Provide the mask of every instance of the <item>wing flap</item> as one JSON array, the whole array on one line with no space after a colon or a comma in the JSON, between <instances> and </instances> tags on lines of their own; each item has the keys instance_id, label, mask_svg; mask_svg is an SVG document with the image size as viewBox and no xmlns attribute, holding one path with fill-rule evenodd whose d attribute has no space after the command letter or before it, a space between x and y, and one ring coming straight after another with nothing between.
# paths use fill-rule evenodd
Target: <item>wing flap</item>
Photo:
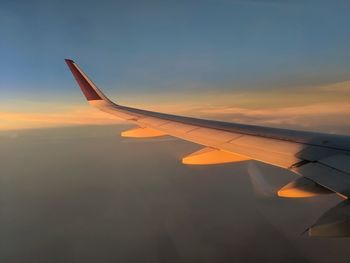
<instances>
[{"instance_id":1,"label":"wing flap","mask_svg":"<svg viewBox=\"0 0 350 263\"><path fill-rule=\"evenodd\" d=\"M291 155L295 155L297 153L302 149L302 145L296 143L267 138L248 135L245 135L238 138L236 138L230 142L231 144L239 146L244 146L263 150L267 148L271 151L278 153Z\"/></svg>"},{"instance_id":2,"label":"wing flap","mask_svg":"<svg viewBox=\"0 0 350 263\"><path fill-rule=\"evenodd\" d=\"M330 209L326 212L317 220L315 224L311 226L308 230L309 236L326 237L350 237L350 200L344 200L336 206Z\"/></svg>"},{"instance_id":3,"label":"wing flap","mask_svg":"<svg viewBox=\"0 0 350 263\"><path fill-rule=\"evenodd\" d=\"M309 161L313 162L322 159L326 158L330 156L341 154L344 152L335 149L331 149L326 147L314 146L306 145L308 146L303 147L303 149L295 155L298 157L298 158Z\"/></svg>"},{"instance_id":4,"label":"wing flap","mask_svg":"<svg viewBox=\"0 0 350 263\"><path fill-rule=\"evenodd\" d=\"M319 160L319 162L327 166L331 167L344 173L348 173L350 178L350 157L349 155L333 155L335 156L330 156L326 158Z\"/></svg>"},{"instance_id":5,"label":"wing flap","mask_svg":"<svg viewBox=\"0 0 350 263\"><path fill-rule=\"evenodd\" d=\"M234 139L242 135L213 129L200 127L197 126L198 129L195 129L183 135L183 139L187 140L203 145L214 147L218 147L222 144L229 141Z\"/></svg>"},{"instance_id":6,"label":"wing flap","mask_svg":"<svg viewBox=\"0 0 350 263\"><path fill-rule=\"evenodd\" d=\"M233 140L233 142L225 143L218 146L218 148L231 152L249 157L249 158L280 167L288 169L296 163L300 162L301 160L293 155L288 153L283 154L272 151L269 149L268 144L264 149L258 148L250 144L246 145L242 144L235 144Z\"/></svg>"},{"instance_id":7,"label":"wing flap","mask_svg":"<svg viewBox=\"0 0 350 263\"><path fill-rule=\"evenodd\" d=\"M174 134L182 134L187 133L193 130L198 128L197 126L193 125L185 124L177 122L176 122L169 121L164 124L159 125L158 128L159 129L166 132L171 132Z\"/></svg>"},{"instance_id":8,"label":"wing flap","mask_svg":"<svg viewBox=\"0 0 350 263\"><path fill-rule=\"evenodd\" d=\"M350 158L350 156L338 155L330 157L312 163L308 163L299 167L292 169L302 175L331 190L344 196L350 196L350 174L348 173Z\"/></svg>"},{"instance_id":9,"label":"wing flap","mask_svg":"<svg viewBox=\"0 0 350 263\"><path fill-rule=\"evenodd\" d=\"M168 121L166 120L153 117L147 117L143 118L137 121L141 124L146 126L150 126L151 127L156 128L162 125L167 123Z\"/></svg>"}]
</instances>

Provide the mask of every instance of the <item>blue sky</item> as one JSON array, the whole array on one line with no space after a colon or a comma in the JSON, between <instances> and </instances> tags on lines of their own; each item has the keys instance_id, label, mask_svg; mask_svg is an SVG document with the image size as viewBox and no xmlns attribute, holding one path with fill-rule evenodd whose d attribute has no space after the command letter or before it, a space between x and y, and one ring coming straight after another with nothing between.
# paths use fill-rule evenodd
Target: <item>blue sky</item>
<instances>
[{"instance_id":1,"label":"blue sky","mask_svg":"<svg viewBox=\"0 0 350 263\"><path fill-rule=\"evenodd\" d=\"M251 89L327 83L347 80L350 72L350 18L348 14L350 6L349 1L228 1L77 1L5 1L0 2L0 51L1 57L0 68L1 74L0 87L5 98L25 98L59 96L80 96L77 90L73 90L72 79L63 62L64 58L69 57L76 60L108 94L118 94L118 92L165 92L169 90L218 90Z\"/></svg>"},{"instance_id":2,"label":"blue sky","mask_svg":"<svg viewBox=\"0 0 350 263\"><path fill-rule=\"evenodd\" d=\"M240 122L332 132L348 133L350 127L344 122L350 112L350 28L350 1L319 1L231 0L117 1L1 0L0 5L0 130L61 125L108 123L112 121L102 114L95 115L87 106L86 102L64 62L64 58L73 58L103 91L115 101L132 106L178 114Z\"/></svg>"}]
</instances>

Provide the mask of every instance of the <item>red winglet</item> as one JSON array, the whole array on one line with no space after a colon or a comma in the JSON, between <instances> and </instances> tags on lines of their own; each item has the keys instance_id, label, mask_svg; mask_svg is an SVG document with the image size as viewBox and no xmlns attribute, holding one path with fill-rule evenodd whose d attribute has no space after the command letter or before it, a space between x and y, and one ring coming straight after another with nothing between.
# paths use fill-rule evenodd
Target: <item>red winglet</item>
<instances>
[{"instance_id":1,"label":"red winglet","mask_svg":"<svg viewBox=\"0 0 350 263\"><path fill-rule=\"evenodd\" d=\"M101 96L96 92L96 88L93 86L95 86L92 81L87 78L87 77L80 68L76 65L74 61L69 59L64 59L67 64L77 82L86 98L88 101L95 100L102 100Z\"/></svg>"}]
</instances>

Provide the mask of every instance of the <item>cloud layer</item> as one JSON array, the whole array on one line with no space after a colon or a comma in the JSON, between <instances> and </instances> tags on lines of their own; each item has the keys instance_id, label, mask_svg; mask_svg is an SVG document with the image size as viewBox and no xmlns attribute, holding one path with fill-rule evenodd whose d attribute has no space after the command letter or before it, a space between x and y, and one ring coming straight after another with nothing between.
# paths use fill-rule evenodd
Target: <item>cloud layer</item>
<instances>
[{"instance_id":1,"label":"cloud layer","mask_svg":"<svg viewBox=\"0 0 350 263\"><path fill-rule=\"evenodd\" d=\"M7 111L0 112L0 130L6 130L27 129L40 128L59 127L63 126L86 125L92 124L97 125L115 124L122 121L110 115L99 111L93 108L85 107L74 107L76 108L66 109L61 111L55 112L40 113L32 112L5 112Z\"/></svg>"},{"instance_id":2,"label":"cloud layer","mask_svg":"<svg viewBox=\"0 0 350 263\"><path fill-rule=\"evenodd\" d=\"M126 105L157 111L189 116L260 125L333 133L350 134L350 125L348 121L350 114L350 80L316 87L302 87L286 89L272 89L268 90L224 92L197 94L173 94L170 99L162 94L155 94L149 97L140 97L133 101L125 101ZM121 119L87 106L66 106L31 103L29 107L23 106L16 111L0 110L0 130L8 130L83 125L101 125L123 123Z\"/></svg>"},{"instance_id":3,"label":"cloud layer","mask_svg":"<svg viewBox=\"0 0 350 263\"><path fill-rule=\"evenodd\" d=\"M350 133L350 125L347 121L350 115L350 104L340 103L322 103L303 106L281 108L263 109L252 109L232 107L227 107L203 109L201 110L202 114L211 117L215 117L229 121L260 125L297 129L319 131L331 133Z\"/></svg>"}]
</instances>

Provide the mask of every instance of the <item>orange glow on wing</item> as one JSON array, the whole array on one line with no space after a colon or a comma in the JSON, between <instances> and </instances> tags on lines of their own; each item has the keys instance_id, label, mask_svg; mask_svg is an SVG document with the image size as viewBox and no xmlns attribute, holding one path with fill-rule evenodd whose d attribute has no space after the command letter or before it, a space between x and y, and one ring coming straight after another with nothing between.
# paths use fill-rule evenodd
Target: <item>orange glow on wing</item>
<instances>
[{"instance_id":1,"label":"orange glow on wing","mask_svg":"<svg viewBox=\"0 0 350 263\"><path fill-rule=\"evenodd\" d=\"M320 195L334 193L329 190L304 177L301 177L289 183L280 189L277 193L278 197L295 198L300 198L318 196Z\"/></svg>"},{"instance_id":2,"label":"orange glow on wing","mask_svg":"<svg viewBox=\"0 0 350 263\"><path fill-rule=\"evenodd\" d=\"M219 164L224 163L239 162L248 160L250 159L246 157L241 155L225 152L223 151L210 148L207 147L191 154L183 158L182 161L183 164L196 165L202 165Z\"/></svg>"},{"instance_id":3,"label":"orange glow on wing","mask_svg":"<svg viewBox=\"0 0 350 263\"><path fill-rule=\"evenodd\" d=\"M310 192L304 189L289 189L287 190L279 190L277 193L277 194L279 197L294 198L299 198L310 197L316 196L320 195L313 192Z\"/></svg>"},{"instance_id":4,"label":"orange glow on wing","mask_svg":"<svg viewBox=\"0 0 350 263\"><path fill-rule=\"evenodd\" d=\"M121 133L122 138L123 137L140 138L142 138L157 137L167 135L164 133L147 127L145 128L136 128L125 131Z\"/></svg>"}]
</instances>

